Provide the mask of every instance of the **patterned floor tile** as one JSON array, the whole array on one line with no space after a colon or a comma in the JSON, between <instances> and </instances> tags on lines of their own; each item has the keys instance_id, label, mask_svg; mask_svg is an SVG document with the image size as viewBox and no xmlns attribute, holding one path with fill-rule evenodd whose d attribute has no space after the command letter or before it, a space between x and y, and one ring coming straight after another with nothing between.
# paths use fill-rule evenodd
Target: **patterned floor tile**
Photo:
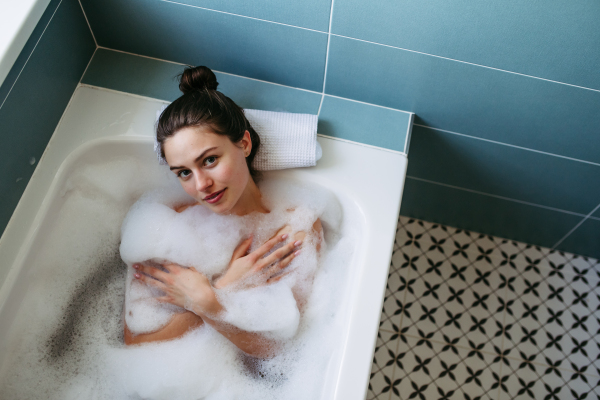
<instances>
[{"instance_id":1,"label":"patterned floor tile","mask_svg":"<svg viewBox=\"0 0 600 400\"><path fill-rule=\"evenodd\" d=\"M404 253L410 255L414 241L420 238L419 232L422 232L422 228L418 227L418 223L413 219L409 219L401 216L399 217L394 246L394 254L397 250L401 250ZM417 239L416 236L419 236Z\"/></svg>"},{"instance_id":2,"label":"patterned floor tile","mask_svg":"<svg viewBox=\"0 0 600 400\"><path fill-rule=\"evenodd\" d=\"M484 399L496 399L497 390L493 388L493 373L499 374L499 362L494 360L493 356L480 353L474 353L464 349L410 337L404 337L405 341L401 340L397 353L397 367L392 381L397 382L396 390L392 392L392 399Z\"/></svg>"},{"instance_id":3,"label":"patterned floor tile","mask_svg":"<svg viewBox=\"0 0 600 400\"><path fill-rule=\"evenodd\" d=\"M396 366L396 353L398 345L398 337L391 333L380 331L377 340L371 372L370 382L368 389L367 399L386 400L390 398L390 391L393 386L393 378Z\"/></svg>"},{"instance_id":4,"label":"patterned floor tile","mask_svg":"<svg viewBox=\"0 0 600 400\"><path fill-rule=\"evenodd\" d=\"M575 371L565 370L552 366L538 364L530 360L520 359L522 360L507 359L509 362L502 365L502 378L500 378L500 399L585 399L594 398L594 392L597 382L597 377L587 375L582 371Z\"/></svg>"},{"instance_id":5,"label":"patterned floor tile","mask_svg":"<svg viewBox=\"0 0 600 400\"><path fill-rule=\"evenodd\" d=\"M565 273L550 275L547 270L542 269L538 271L531 269L521 273L512 284L509 294L512 303L505 322L507 326L505 350L509 349L511 357L520 352L529 356L538 355L548 359L552 364L560 361L565 364L572 363L580 368L599 366L600 323L598 309L600 301L593 289L595 281L588 280L585 282L576 275Z\"/></svg>"},{"instance_id":6,"label":"patterned floor tile","mask_svg":"<svg viewBox=\"0 0 600 400\"><path fill-rule=\"evenodd\" d=\"M368 399L459 399L463 400L502 399L600 399L600 264L597 260L400 216L382 313L379 337L368 395Z\"/></svg>"},{"instance_id":7,"label":"patterned floor tile","mask_svg":"<svg viewBox=\"0 0 600 400\"><path fill-rule=\"evenodd\" d=\"M483 351L493 352L495 347L502 347L502 324L505 311L498 293L503 293L502 281L493 262L483 260L472 262L460 255L444 260L432 259L424 255L415 264L408 274L408 281L413 283L406 288L407 296L402 306L405 317L402 321L402 328L408 328L407 334L441 342L458 338L457 345L467 348L483 345Z\"/></svg>"}]
</instances>

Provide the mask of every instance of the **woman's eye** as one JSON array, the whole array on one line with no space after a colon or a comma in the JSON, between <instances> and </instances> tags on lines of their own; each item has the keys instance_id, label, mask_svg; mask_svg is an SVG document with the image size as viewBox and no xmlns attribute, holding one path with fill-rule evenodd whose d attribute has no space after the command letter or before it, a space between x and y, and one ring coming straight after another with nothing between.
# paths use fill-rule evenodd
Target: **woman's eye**
<instances>
[{"instance_id":1,"label":"woman's eye","mask_svg":"<svg viewBox=\"0 0 600 400\"><path fill-rule=\"evenodd\" d=\"M186 178L190 176L191 175L191 171L189 170L182 170L177 173L178 178Z\"/></svg>"},{"instance_id":2,"label":"woman's eye","mask_svg":"<svg viewBox=\"0 0 600 400\"><path fill-rule=\"evenodd\" d=\"M215 162L216 162L217 158L218 157L213 156L209 156L204 160L204 164L205 166L209 166Z\"/></svg>"}]
</instances>

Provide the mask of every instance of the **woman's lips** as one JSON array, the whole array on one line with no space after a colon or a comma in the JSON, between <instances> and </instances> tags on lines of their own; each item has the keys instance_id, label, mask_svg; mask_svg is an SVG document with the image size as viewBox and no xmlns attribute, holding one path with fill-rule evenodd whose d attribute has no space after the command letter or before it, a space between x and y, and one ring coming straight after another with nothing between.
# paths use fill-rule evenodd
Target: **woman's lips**
<instances>
[{"instance_id":1,"label":"woman's lips","mask_svg":"<svg viewBox=\"0 0 600 400\"><path fill-rule=\"evenodd\" d=\"M221 190L210 195L204 198L204 202L205 201L210 204L213 204L219 201L222 197L226 188L222 190Z\"/></svg>"}]
</instances>

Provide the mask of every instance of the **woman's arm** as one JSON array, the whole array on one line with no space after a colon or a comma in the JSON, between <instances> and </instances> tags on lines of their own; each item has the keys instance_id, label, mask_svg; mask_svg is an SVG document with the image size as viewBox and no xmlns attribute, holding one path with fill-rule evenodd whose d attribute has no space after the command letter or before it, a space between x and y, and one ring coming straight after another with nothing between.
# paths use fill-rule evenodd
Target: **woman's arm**
<instances>
[{"instance_id":1,"label":"woman's arm","mask_svg":"<svg viewBox=\"0 0 600 400\"><path fill-rule=\"evenodd\" d=\"M175 314L167 324L155 332L145 333L134 335L129 329L126 322L124 328L124 343L127 345L132 345L151 342L169 340L181 337L190 330L202 325L204 322L201 317L189 311Z\"/></svg>"},{"instance_id":2,"label":"woman's arm","mask_svg":"<svg viewBox=\"0 0 600 400\"><path fill-rule=\"evenodd\" d=\"M217 330L243 351L251 355L259 357L266 357L274 354L277 343L253 332L247 332L219 320L219 316L224 310L207 278L193 268L184 268L174 264L169 264L162 266L167 272L154 267L135 263L134 267L137 271L134 276L145 283L156 287L166 294L157 300L177 305L190 311ZM300 241L289 243L263 258L275 245L287 239L288 234L278 235L250 254L246 254L251 244L251 238L243 242L235 251L227 271L214 286L220 288L233 284L242 284L250 278L260 277L264 282L287 266L298 253L295 249L300 245ZM172 320L168 325L157 332L149 334L130 344L159 340L166 340L180 336L187 331L184 324L180 325ZM256 279L251 280L256 283Z\"/></svg>"}]
</instances>

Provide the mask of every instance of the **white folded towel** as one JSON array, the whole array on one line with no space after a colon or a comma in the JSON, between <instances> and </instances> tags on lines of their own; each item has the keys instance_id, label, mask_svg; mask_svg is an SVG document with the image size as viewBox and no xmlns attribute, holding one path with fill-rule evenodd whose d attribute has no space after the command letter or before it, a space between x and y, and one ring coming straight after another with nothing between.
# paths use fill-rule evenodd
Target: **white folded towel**
<instances>
[{"instance_id":1,"label":"white folded towel","mask_svg":"<svg viewBox=\"0 0 600 400\"><path fill-rule=\"evenodd\" d=\"M312 166L316 165L316 161L320 159L322 154L321 148L317 141L317 131L318 115L302 114L245 109L244 114L261 139L261 144L253 162L255 170L263 171ZM160 154L160 145L155 141L154 148L161 164L167 164ZM166 105L157 112L157 121L164 109Z\"/></svg>"}]
</instances>

